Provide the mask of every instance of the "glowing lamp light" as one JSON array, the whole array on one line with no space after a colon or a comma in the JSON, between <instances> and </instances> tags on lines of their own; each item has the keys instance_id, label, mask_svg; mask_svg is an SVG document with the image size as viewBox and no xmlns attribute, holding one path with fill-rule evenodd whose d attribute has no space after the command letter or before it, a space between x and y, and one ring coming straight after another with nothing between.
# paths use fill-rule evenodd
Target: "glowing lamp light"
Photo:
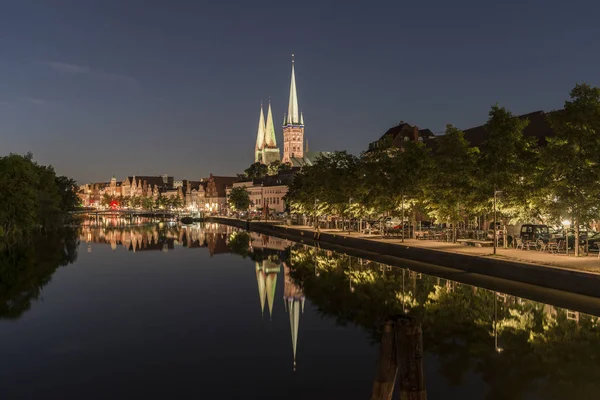
<instances>
[{"instance_id":1,"label":"glowing lamp light","mask_svg":"<svg viewBox=\"0 0 600 400\"><path fill-rule=\"evenodd\" d=\"M568 220L563 220L562 223L563 226L568 226L566 227L570 226L570 221Z\"/></svg>"}]
</instances>

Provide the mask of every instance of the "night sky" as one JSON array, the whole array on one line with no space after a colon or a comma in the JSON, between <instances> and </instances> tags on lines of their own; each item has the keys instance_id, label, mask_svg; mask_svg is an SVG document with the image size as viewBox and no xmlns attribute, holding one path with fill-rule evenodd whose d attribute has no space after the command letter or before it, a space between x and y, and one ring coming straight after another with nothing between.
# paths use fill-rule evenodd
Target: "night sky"
<instances>
[{"instance_id":1,"label":"night sky","mask_svg":"<svg viewBox=\"0 0 600 400\"><path fill-rule=\"evenodd\" d=\"M70 175L81 182L107 180L114 174L119 180L130 174L149 175L167 173L179 179L197 179L209 174L232 175L245 169L253 160L260 103L271 97L279 145L282 141L281 124L287 107L291 53L295 53L299 102L306 124L305 134L311 150L348 150L356 154L400 120L439 132L449 123L465 129L485 122L490 105L498 102L518 114L560 108L577 81L600 86L600 1L450 1L446 0L424 1L164 1L118 0L112 1L0 0L0 154L33 152L38 162L53 164L60 174Z\"/></svg>"}]
</instances>

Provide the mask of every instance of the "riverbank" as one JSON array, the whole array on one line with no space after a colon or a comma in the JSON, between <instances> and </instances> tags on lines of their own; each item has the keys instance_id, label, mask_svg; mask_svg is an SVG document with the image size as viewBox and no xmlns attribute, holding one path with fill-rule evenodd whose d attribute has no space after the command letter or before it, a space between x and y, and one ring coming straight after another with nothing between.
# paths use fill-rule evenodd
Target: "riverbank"
<instances>
[{"instance_id":1,"label":"riverbank","mask_svg":"<svg viewBox=\"0 0 600 400\"><path fill-rule=\"evenodd\" d=\"M322 229L317 241L312 227L278 225L266 222L250 222L226 218L211 217L207 220L310 244L334 246L347 253L366 252L380 259L391 257L409 260L452 269L457 272L479 274L547 288L600 298L600 260L594 257L584 257L578 258L561 255L510 249L499 249L498 254L493 257L491 248L479 248L450 243L410 239L401 244L401 239L390 239L375 235L367 235Z\"/></svg>"}]
</instances>

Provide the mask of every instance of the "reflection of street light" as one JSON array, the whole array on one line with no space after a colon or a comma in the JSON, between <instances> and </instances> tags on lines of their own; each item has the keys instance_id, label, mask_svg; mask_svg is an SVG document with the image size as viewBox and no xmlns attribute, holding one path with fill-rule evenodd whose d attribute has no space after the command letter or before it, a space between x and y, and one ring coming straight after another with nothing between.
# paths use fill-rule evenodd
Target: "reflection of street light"
<instances>
[{"instance_id":1,"label":"reflection of street light","mask_svg":"<svg viewBox=\"0 0 600 400\"><path fill-rule=\"evenodd\" d=\"M497 292L494 292L494 326L495 346L495 351L499 353L503 351L503 348L499 347L498 344L497 322Z\"/></svg>"},{"instance_id":2,"label":"reflection of street light","mask_svg":"<svg viewBox=\"0 0 600 400\"><path fill-rule=\"evenodd\" d=\"M497 198L497 194L502 193L502 191L499 191L495 190L494 193L493 207L494 209L494 223L493 227L494 231L493 234L494 234L493 238L494 242L493 253L495 256L497 252L497 217L496 208ZM506 238L503 239L506 241Z\"/></svg>"},{"instance_id":3,"label":"reflection of street light","mask_svg":"<svg viewBox=\"0 0 600 400\"><path fill-rule=\"evenodd\" d=\"M568 230L570 225L570 221L565 219L565 220L562 221L562 225L564 226L565 234L565 250L567 256L569 254L568 250Z\"/></svg>"}]
</instances>

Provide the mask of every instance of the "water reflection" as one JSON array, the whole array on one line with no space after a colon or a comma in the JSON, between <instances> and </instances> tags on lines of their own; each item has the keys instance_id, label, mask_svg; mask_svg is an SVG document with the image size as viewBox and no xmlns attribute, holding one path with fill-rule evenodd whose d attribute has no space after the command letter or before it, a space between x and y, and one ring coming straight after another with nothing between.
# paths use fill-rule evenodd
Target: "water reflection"
<instances>
[{"instance_id":1,"label":"water reflection","mask_svg":"<svg viewBox=\"0 0 600 400\"><path fill-rule=\"evenodd\" d=\"M80 239L87 244L92 243L100 243L109 244L114 251L119 247L123 247L132 252L157 250L164 251L174 250L177 245L186 248L208 248L210 255L222 254L231 252L227 244L230 234L234 232L234 228L222 225L212 224L197 224L185 226L180 226L173 222L163 222L156 224L150 224L132 225L124 227L100 227L92 225L86 225L81 227Z\"/></svg>"},{"instance_id":2,"label":"water reflection","mask_svg":"<svg viewBox=\"0 0 600 400\"><path fill-rule=\"evenodd\" d=\"M65 229L60 231L47 234L35 236L27 240L16 243L6 244L0 243L0 319L19 319L41 295L43 287L48 284L58 267L67 265L76 261L79 242L76 229Z\"/></svg>"},{"instance_id":3,"label":"water reflection","mask_svg":"<svg viewBox=\"0 0 600 400\"><path fill-rule=\"evenodd\" d=\"M311 302L323 315L335 317L340 324L356 324L370 332L374 342L379 340L384 319L403 313L422 322L425 352L434 355L440 362L439 371L452 387L464 384L470 373L480 374L491 389L488 398L520 398L533 393L543 398L595 398L600 388L600 370L597 363L600 358L600 319L596 316L556 307L517 297L381 264L304 246L295 245L291 250L291 276L304 290Z\"/></svg>"},{"instance_id":4,"label":"water reflection","mask_svg":"<svg viewBox=\"0 0 600 400\"><path fill-rule=\"evenodd\" d=\"M214 224L196 224L183 227L168 223L123 227L83 226L78 234L82 242L103 244L115 250L143 254L148 251L190 251L191 256L205 252L213 256L232 253L244 258L252 296L246 300L253 306L246 312L267 328L285 316L287 349L271 349L275 353L286 351L291 370L296 371L298 353L310 359L301 363L295 376L309 372L303 365L315 365L322 361L314 350L315 339L301 330L299 325L319 324L310 319L315 312L341 326L356 326L368 333L373 345L369 351L375 354L382 339L386 321L399 315L411 317L422 329L422 343L429 394L435 397L436 388L475 387L474 381L484 382L488 399L536 398L546 399L571 398L583 399L596 398L600 385L600 319L596 316L564 308L379 263L255 233L249 233ZM71 236L50 238L14 250L2 249L2 262L0 266L0 318L17 318L25 312L58 267L74 261L77 256L77 233L71 232ZM239 315L224 315L217 318L236 319ZM241 286L227 288L237 293ZM186 320L173 320L185 326ZM217 260L231 262L226 256ZM209 266L198 264L198 269ZM168 253L170 261L175 254Z\"/></svg>"}]
</instances>

